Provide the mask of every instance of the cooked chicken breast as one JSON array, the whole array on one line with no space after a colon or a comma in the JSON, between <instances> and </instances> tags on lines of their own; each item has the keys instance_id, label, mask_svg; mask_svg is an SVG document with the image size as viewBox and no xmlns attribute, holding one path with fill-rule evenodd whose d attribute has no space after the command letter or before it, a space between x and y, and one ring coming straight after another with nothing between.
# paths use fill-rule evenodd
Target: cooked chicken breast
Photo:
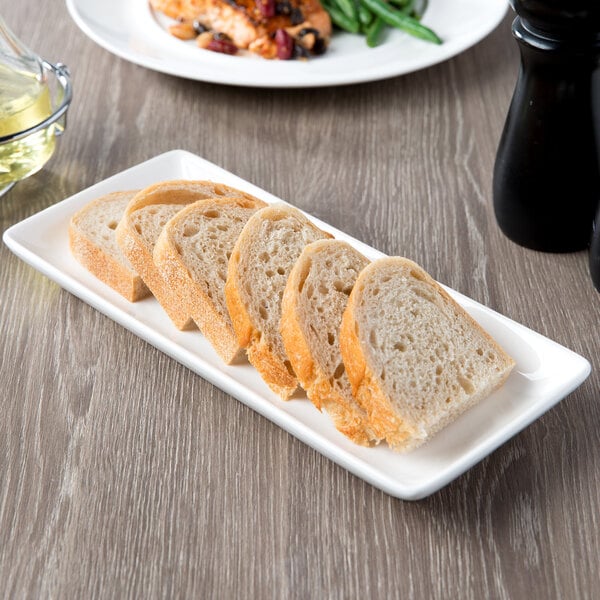
<instances>
[{"instance_id":1,"label":"cooked chicken breast","mask_svg":"<svg viewBox=\"0 0 600 600\"><path fill-rule=\"evenodd\" d=\"M183 23L197 23L205 28L228 36L238 48L251 50L267 58L290 58L282 54L281 47L287 42L286 35L290 37L292 43L316 54L322 53L331 34L331 23L329 15L323 8L318 0L150 0L151 7Z\"/></svg>"}]
</instances>

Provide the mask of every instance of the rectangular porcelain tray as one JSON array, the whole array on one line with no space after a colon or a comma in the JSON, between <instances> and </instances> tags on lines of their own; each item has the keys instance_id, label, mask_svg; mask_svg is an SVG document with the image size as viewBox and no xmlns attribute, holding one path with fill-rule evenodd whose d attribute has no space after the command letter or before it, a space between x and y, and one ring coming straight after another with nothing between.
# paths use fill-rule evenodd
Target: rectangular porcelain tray
<instances>
[{"instance_id":1,"label":"rectangular porcelain tray","mask_svg":"<svg viewBox=\"0 0 600 600\"><path fill-rule=\"evenodd\" d=\"M96 197L114 191L141 188L158 181L172 179L209 179L242 189L268 202L281 201L272 195L191 153L173 150L119 173L16 224L4 233L3 240L16 255L67 290L117 322L351 472L393 496L405 499L418 499L433 493L463 473L537 418L581 384L591 371L586 359L521 325L452 290L447 290L516 360L516 367L503 387L457 420L424 446L409 454L395 454L384 444L374 448L366 448L353 444L335 429L327 415L320 412L303 396L284 403L273 394L250 365L226 366L199 332L180 332L172 324L153 297L132 305L88 272L70 254L68 242L68 220L80 207ZM313 217L317 225L349 243L371 260L384 255Z\"/></svg>"}]
</instances>

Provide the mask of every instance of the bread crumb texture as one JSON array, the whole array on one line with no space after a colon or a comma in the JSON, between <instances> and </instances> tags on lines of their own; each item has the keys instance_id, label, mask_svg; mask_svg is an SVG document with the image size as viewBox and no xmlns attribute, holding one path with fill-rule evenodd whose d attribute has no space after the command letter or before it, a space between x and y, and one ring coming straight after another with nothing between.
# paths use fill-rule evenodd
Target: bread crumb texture
<instances>
[{"instance_id":1,"label":"bread crumb texture","mask_svg":"<svg viewBox=\"0 0 600 600\"><path fill-rule=\"evenodd\" d=\"M359 352L364 356L366 368L361 381L356 381L359 400L393 447L401 450L416 447L503 383L515 363L492 338L424 271L413 262L400 258L387 258L376 261L364 270L356 285L350 316Z\"/></svg>"},{"instance_id":2,"label":"bread crumb texture","mask_svg":"<svg viewBox=\"0 0 600 600\"><path fill-rule=\"evenodd\" d=\"M284 398L288 398L297 386L297 380L285 350L279 328L281 316L283 293L292 267L307 244L330 236L316 227L296 209L285 205L274 205L260 210L249 219L236 243L228 273L228 286L234 288L230 295L237 298L227 304L231 313L242 310L245 318L232 318L241 343L247 342L248 358L261 374L266 383ZM250 338L244 324L246 320L250 331Z\"/></svg>"},{"instance_id":3,"label":"bread crumb texture","mask_svg":"<svg viewBox=\"0 0 600 600\"><path fill-rule=\"evenodd\" d=\"M370 445L379 441L369 423L367 414L354 398L341 356L339 336L341 320L352 288L360 272L368 263L367 259L345 242L337 240L321 240L306 246L291 272L284 295L281 329L287 353L302 385L311 401L320 409L324 408L332 419L337 429L359 444Z\"/></svg>"}]
</instances>

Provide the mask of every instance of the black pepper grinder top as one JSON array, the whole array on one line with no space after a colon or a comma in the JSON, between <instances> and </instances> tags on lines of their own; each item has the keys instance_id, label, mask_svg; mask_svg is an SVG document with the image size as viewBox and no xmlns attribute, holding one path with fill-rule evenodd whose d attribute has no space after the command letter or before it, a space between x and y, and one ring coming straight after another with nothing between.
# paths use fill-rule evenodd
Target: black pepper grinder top
<instances>
[{"instance_id":1,"label":"black pepper grinder top","mask_svg":"<svg viewBox=\"0 0 600 600\"><path fill-rule=\"evenodd\" d=\"M495 214L500 227L509 238L523 246L546 252L566 252L582 250L589 246L595 212L600 200L600 166L596 135L600 130L600 85L597 73L600 54L600 2L596 0L510 0L517 15L513 24L513 34L519 45L521 58L520 71L496 157L493 186Z\"/></svg>"}]
</instances>

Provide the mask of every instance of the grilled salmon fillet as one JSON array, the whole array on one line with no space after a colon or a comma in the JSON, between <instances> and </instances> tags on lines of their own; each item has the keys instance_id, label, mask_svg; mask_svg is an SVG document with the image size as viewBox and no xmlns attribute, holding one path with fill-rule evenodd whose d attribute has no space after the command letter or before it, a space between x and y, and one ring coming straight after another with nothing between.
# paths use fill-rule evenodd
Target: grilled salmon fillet
<instances>
[{"instance_id":1,"label":"grilled salmon fillet","mask_svg":"<svg viewBox=\"0 0 600 600\"><path fill-rule=\"evenodd\" d=\"M150 0L151 7L189 27L193 23L195 28L201 27L227 36L237 48L250 50L266 58L289 58L279 52L282 40L288 35L294 44L317 55L324 51L331 33L331 21L329 15L323 8L318 0Z\"/></svg>"}]
</instances>

